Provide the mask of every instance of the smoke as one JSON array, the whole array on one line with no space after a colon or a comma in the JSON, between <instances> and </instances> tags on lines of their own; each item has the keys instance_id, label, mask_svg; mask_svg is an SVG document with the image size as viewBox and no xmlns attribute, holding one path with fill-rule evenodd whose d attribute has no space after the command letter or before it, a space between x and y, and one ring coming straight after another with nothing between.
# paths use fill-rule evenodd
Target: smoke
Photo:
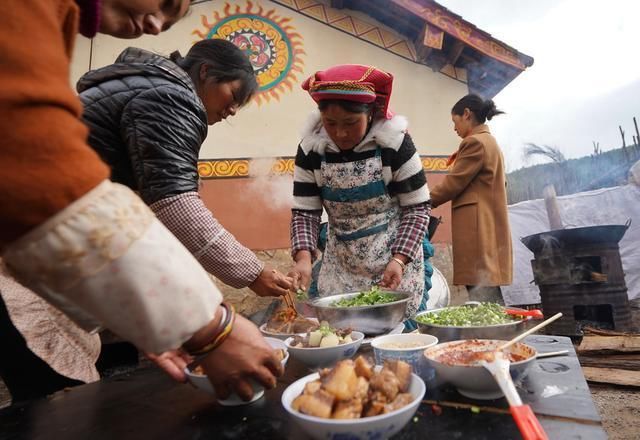
<instances>
[{"instance_id":1,"label":"smoke","mask_svg":"<svg viewBox=\"0 0 640 440\"><path fill-rule=\"evenodd\" d=\"M542 247L541 254L546 255L551 255L555 252L553 250L561 247L560 241L555 237L548 234L544 234L539 236L540 241L542 242Z\"/></svg>"},{"instance_id":2,"label":"smoke","mask_svg":"<svg viewBox=\"0 0 640 440\"><path fill-rule=\"evenodd\" d=\"M251 159L249 174L250 182L244 195L250 202L255 202L256 199L262 200L267 207L275 211L290 208L293 202L293 187L292 178L288 173L282 174L278 173L280 163L278 159L266 158Z\"/></svg>"},{"instance_id":3,"label":"smoke","mask_svg":"<svg viewBox=\"0 0 640 440\"><path fill-rule=\"evenodd\" d=\"M469 301L489 302L504 303L504 301L497 286L499 285L496 278L498 276L483 268L475 268L475 282L470 291L468 288Z\"/></svg>"}]
</instances>

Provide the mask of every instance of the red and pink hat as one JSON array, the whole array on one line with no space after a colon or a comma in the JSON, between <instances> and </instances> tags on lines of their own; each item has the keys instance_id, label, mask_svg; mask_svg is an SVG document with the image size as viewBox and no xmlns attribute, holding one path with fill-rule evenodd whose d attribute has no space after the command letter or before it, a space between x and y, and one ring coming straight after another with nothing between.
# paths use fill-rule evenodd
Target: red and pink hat
<instances>
[{"instance_id":1,"label":"red and pink hat","mask_svg":"<svg viewBox=\"0 0 640 440\"><path fill-rule=\"evenodd\" d=\"M384 119L391 119L394 113L389 110L389 103L392 89L393 75L371 66L346 64L332 67L326 70L317 72L302 83L302 89L308 91L314 101L319 102L323 100L345 100L363 103L370 103L375 102L377 114L384 115Z\"/></svg>"}]
</instances>

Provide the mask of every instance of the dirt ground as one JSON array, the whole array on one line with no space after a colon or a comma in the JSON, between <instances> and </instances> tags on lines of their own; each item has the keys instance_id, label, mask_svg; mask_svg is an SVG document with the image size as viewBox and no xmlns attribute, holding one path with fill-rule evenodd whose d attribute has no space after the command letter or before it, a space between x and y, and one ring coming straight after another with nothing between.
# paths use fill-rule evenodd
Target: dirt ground
<instances>
[{"instance_id":1,"label":"dirt ground","mask_svg":"<svg viewBox=\"0 0 640 440\"><path fill-rule=\"evenodd\" d=\"M611 440L640 440L640 389L632 389L590 384L590 387L594 401L602 418L603 425L608 435ZM233 302L243 314L250 315L268 306L273 299L267 298L258 298L248 289L235 290L218 283L227 300ZM292 263L287 250L277 250L275 251L263 251L256 253L267 264L286 273ZM433 260L433 264L442 272L451 286L452 277L451 250L449 246L436 246L436 256ZM451 287L451 304L462 304L468 299L465 289ZM6 388L0 379L0 408L10 405L10 397Z\"/></svg>"},{"instance_id":2,"label":"dirt ground","mask_svg":"<svg viewBox=\"0 0 640 440\"><path fill-rule=\"evenodd\" d=\"M608 435L610 440L638 440L640 437L640 390L637 390L590 384L590 388L592 396L601 417L603 425Z\"/></svg>"}]
</instances>

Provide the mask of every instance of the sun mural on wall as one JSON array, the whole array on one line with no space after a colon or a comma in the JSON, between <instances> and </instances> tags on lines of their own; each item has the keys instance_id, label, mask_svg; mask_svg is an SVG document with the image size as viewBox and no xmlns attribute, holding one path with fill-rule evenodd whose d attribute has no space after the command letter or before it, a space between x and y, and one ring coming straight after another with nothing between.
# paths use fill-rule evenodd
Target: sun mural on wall
<instances>
[{"instance_id":1,"label":"sun mural on wall","mask_svg":"<svg viewBox=\"0 0 640 440\"><path fill-rule=\"evenodd\" d=\"M291 19L277 15L274 8L266 12L261 5L248 1L244 9L237 5L233 8L230 4L226 3L222 13L214 10L212 23L204 14L202 17L203 31L196 30L192 33L203 39L218 38L230 41L243 50L251 60L259 86L259 90L253 98L259 105L263 102L268 102L272 99L279 101L280 97L287 89L291 92L293 84L298 82L297 74L303 74L302 67L304 63L301 55L306 55L302 47L302 37L290 23Z\"/></svg>"}]
</instances>

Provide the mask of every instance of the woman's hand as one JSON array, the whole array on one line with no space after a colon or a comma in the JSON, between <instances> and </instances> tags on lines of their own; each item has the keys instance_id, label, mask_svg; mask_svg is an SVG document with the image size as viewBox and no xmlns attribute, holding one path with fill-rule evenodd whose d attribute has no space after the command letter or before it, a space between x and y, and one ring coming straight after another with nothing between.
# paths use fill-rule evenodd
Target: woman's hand
<instances>
[{"instance_id":1,"label":"woman's hand","mask_svg":"<svg viewBox=\"0 0 640 440\"><path fill-rule=\"evenodd\" d=\"M269 267L265 266L263 270L259 275L254 282L249 285L249 288L254 291L257 295L262 297L269 296L278 296L285 295L290 290L294 288L294 280L290 276L286 276L280 272Z\"/></svg>"},{"instance_id":2,"label":"woman's hand","mask_svg":"<svg viewBox=\"0 0 640 440\"><path fill-rule=\"evenodd\" d=\"M244 317L237 315L232 331L223 343L204 358L201 365L213 386L217 396L221 399L228 398L232 391L239 395L243 400L248 401L253 397L253 391L250 380L253 380L268 389L276 387L276 378L283 374L283 368L273 349L265 340L256 326Z\"/></svg>"},{"instance_id":3,"label":"woman's hand","mask_svg":"<svg viewBox=\"0 0 640 440\"><path fill-rule=\"evenodd\" d=\"M386 267L381 281L379 286L392 290L396 290L399 286L401 282L404 271L404 266L395 259L400 260L403 264L407 264L408 260L406 256L400 254L396 254L389 262Z\"/></svg>"},{"instance_id":4,"label":"woman's hand","mask_svg":"<svg viewBox=\"0 0 640 440\"><path fill-rule=\"evenodd\" d=\"M311 252L302 250L297 253L295 257L296 262L294 266L288 274L293 280L294 284L293 288L296 290L298 289L307 290L311 282L312 267Z\"/></svg>"},{"instance_id":5,"label":"woman's hand","mask_svg":"<svg viewBox=\"0 0 640 440\"><path fill-rule=\"evenodd\" d=\"M180 348L176 350L167 351L159 355L156 355L152 353L145 353L145 355L174 380L182 383L186 382L186 377L184 370L189 363L193 361L193 358Z\"/></svg>"}]
</instances>

